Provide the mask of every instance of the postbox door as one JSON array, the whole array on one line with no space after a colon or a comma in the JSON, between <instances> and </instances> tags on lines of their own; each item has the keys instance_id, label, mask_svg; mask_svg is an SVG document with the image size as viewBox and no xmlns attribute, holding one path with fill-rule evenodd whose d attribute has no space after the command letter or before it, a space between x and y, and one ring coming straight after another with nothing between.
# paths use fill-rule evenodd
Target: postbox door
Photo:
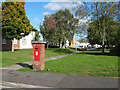
<instances>
[{"instance_id":1,"label":"postbox door","mask_svg":"<svg viewBox=\"0 0 120 90\"><path fill-rule=\"evenodd\" d=\"M40 61L40 47L38 46L34 46L34 60L36 61Z\"/></svg>"}]
</instances>

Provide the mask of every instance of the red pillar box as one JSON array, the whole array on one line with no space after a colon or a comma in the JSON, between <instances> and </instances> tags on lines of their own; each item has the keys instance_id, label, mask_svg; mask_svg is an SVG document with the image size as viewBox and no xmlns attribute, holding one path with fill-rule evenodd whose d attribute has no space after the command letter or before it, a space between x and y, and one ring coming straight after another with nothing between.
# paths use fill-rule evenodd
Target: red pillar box
<instances>
[{"instance_id":1,"label":"red pillar box","mask_svg":"<svg viewBox=\"0 0 120 90\"><path fill-rule=\"evenodd\" d=\"M32 41L33 49L33 70L35 71L39 70L43 70L45 67L45 43L47 42L41 41Z\"/></svg>"}]
</instances>

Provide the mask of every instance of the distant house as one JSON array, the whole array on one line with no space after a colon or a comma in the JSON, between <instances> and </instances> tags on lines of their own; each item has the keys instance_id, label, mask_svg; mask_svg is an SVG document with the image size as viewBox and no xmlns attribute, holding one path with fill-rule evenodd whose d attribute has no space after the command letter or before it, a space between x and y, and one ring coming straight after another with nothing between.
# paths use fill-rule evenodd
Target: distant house
<instances>
[{"instance_id":1,"label":"distant house","mask_svg":"<svg viewBox=\"0 0 120 90\"><path fill-rule=\"evenodd\" d=\"M80 44L81 45L78 47L84 48L88 48L86 47L91 46L89 42L86 40L85 41L81 41Z\"/></svg>"},{"instance_id":2,"label":"distant house","mask_svg":"<svg viewBox=\"0 0 120 90\"><path fill-rule=\"evenodd\" d=\"M16 39L14 39L14 49L27 49L32 48L32 46L31 42L35 37L36 31L38 31L34 29L29 33L30 34L18 40ZM11 50L12 48L12 42L13 41L9 40L2 39L2 50Z\"/></svg>"},{"instance_id":3,"label":"distant house","mask_svg":"<svg viewBox=\"0 0 120 90\"><path fill-rule=\"evenodd\" d=\"M103 47L101 45L97 44L94 45L95 48L98 48Z\"/></svg>"},{"instance_id":4,"label":"distant house","mask_svg":"<svg viewBox=\"0 0 120 90\"><path fill-rule=\"evenodd\" d=\"M73 39L69 47L75 47L76 45L76 40L77 42L76 38L73 37Z\"/></svg>"},{"instance_id":5,"label":"distant house","mask_svg":"<svg viewBox=\"0 0 120 90\"><path fill-rule=\"evenodd\" d=\"M66 40L66 45L65 46L66 48L69 47L69 42L70 41Z\"/></svg>"},{"instance_id":6,"label":"distant house","mask_svg":"<svg viewBox=\"0 0 120 90\"><path fill-rule=\"evenodd\" d=\"M75 39L77 38L73 38L73 39L69 47L78 47L80 44L80 42Z\"/></svg>"},{"instance_id":7,"label":"distant house","mask_svg":"<svg viewBox=\"0 0 120 90\"><path fill-rule=\"evenodd\" d=\"M81 42L83 43L80 43L80 47L85 48L87 48L90 43L85 42Z\"/></svg>"}]
</instances>

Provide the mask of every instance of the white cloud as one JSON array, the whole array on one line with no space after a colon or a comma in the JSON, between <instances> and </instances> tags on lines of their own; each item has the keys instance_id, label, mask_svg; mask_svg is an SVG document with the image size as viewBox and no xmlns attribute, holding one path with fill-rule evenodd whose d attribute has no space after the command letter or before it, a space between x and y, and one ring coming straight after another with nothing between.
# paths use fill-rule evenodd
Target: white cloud
<instances>
[{"instance_id":1,"label":"white cloud","mask_svg":"<svg viewBox=\"0 0 120 90\"><path fill-rule=\"evenodd\" d=\"M34 17L33 22L36 23L40 22L40 19L39 18L35 18Z\"/></svg>"},{"instance_id":2,"label":"white cloud","mask_svg":"<svg viewBox=\"0 0 120 90\"><path fill-rule=\"evenodd\" d=\"M73 6L72 2L55 2L51 3L49 3L43 7L46 8L50 10L58 10L68 8L66 9L71 9Z\"/></svg>"},{"instance_id":3,"label":"white cloud","mask_svg":"<svg viewBox=\"0 0 120 90\"><path fill-rule=\"evenodd\" d=\"M88 22L90 19L90 17L86 17L82 19L79 19L79 24L82 24Z\"/></svg>"},{"instance_id":4,"label":"white cloud","mask_svg":"<svg viewBox=\"0 0 120 90\"><path fill-rule=\"evenodd\" d=\"M66 9L71 9L76 6L82 4L82 2L78 0L74 1L75 0L50 0L52 1L43 7L46 8L50 10L58 10L68 8ZM76 3L76 1L77 1L77 2Z\"/></svg>"},{"instance_id":5,"label":"white cloud","mask_svg":"<svg viewBox=\"0 0 120 90\"><path fill-rule=\"evenodd\" d=\"M60 5L57 3L49 3L43 7L46 8L50 10L58 10L62 8L61 5Z\"/></svg>"},{"instance_id":6,"label":"white cloud","mask_svg":"<svg viewBox=\"0 0 120 90\"><path fill-rule=\"evenodd\" d=\"M49 12L44 12L43 15L49 15Z\"/></svg>"},{"instance_id":7,"label":"white cloud","mask_svg":"<svg viewBox=\"0 0 120 90\"><path fill-rule=\"evenodd\" d=\"M72 2L74 0L51 0L51 2Z\"/></svg>"}]
</instances>

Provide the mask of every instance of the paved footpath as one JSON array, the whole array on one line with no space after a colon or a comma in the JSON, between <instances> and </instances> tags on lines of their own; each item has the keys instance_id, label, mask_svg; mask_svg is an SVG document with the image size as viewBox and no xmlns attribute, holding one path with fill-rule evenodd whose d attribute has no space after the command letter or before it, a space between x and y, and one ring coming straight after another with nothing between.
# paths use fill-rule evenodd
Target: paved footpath
<instances>
[{"instance_id":1,"label":"paved footpath","mask_svg":"<svg viewBox=\"0 0 120 90\"><path fill-rule=\"evenodd\" d=\"M3 83L2 81L3 86L13 87L18 88L30 88L28 87L35 88L54 88L52 87L59 88L118 88L118 78L106 77L89 76L79 75L60 74L52 73L45 73L35 72L31 72L15 71L26 66L31 65L32 65L32 62L25 62L27 63L23 63L18 65L14 65L7 67L3 68L2 71L2 79ZM45 61L59 59L57 58L62 58L62 57L74 54L76 53L71 53L73 54L68 54L54 57L45 59ZM79 53L81 52L76 52Z\"/></svg>"}]
</instances>

